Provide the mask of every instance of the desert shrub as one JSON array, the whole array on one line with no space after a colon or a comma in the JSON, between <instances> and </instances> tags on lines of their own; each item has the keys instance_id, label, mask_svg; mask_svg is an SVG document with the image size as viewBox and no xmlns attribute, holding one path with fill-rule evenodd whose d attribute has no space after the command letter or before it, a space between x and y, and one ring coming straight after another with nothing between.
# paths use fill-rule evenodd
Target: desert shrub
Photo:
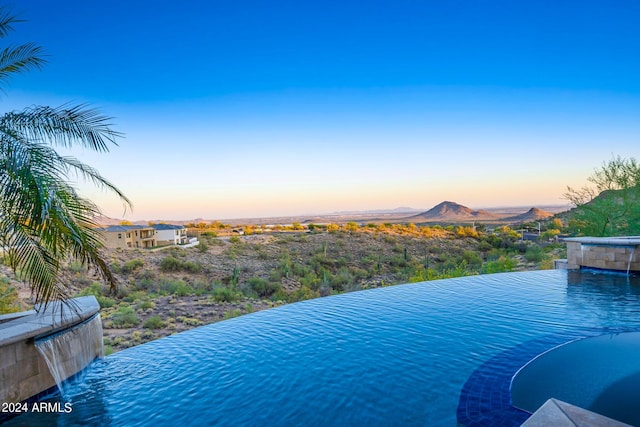
<instances>
[{"instance_id":1,"label":"desert shrub","mask_svg":"<svg viewBox=\"0 0 640 427\"><path fill-rule=\"evenodd\" d=\"M104 356L108 356L112 354L113 354L114 350L112 345L106 344L104 344L103 348Z\"/></svg>"},{"instance_id":2,"label":"desert shrub","mask_svg":"<svg viewBox=\"0 0 640 427\"><path fill-rule=\"evenodd\" d=\"M160 281L159 286L159 291L162 293L179 296L185 296L190 295L194 293L194 291L188 284L181 280L174 280L165 278Z\"/></svg>"},{"instance_id":3,"label":"desert shrub","mask_svg":"<svg viewBox=\"0 0 640 427\"><path fill-rule=\"evenodd\" d=\"M462 237L470 237L475 238L479 237L479 235L477 231L476 231L474 227L466 226L460 226L458 227L457 227L455 232L457 236Z\"/></svg>"},{"instance_id":4,"label":"desert shrub","mask_svg":"<svg viewBox=\"0 0 640 427\"><path fill-rule=\"evenodd\" d=\"M308 272L303 276L299 278L300 284L301 282L302 287L307 287L311 289L316 290L318 289L321 282L320 278L318 276L315 272L310 270L309 272Z\"/></svg>"},{"instance_id":5,"label":"desert shrub","mask_svg":"<svg viewBox=\"0 0 640 427\"><path fill-rule=\"evenodd\" d=\"M408 266L409 265L407 261L404 257L405 256L394 256L389 260L389 264L393 267L398 268L404 268Z\"/></svg>"},{"instance_id":6,"label":"desert shrub","mask_svg":"<svg viewBox=\"0 0 640 427\"><path fill-rule=\"evenodd\" d=\"M287 301L292 302L306 300L320 297L320 293L316 290L314 290L304 285L290 293L286 299Z\"/></svg>"},{"instance_id":7,"label":"desert shrub","mask_svg":"<svg viewBox=\"0 0 640 427\"><path fill-rule=\"evenodd\" d=\"M481 240L478 244L477 246L477 250L482 252L486 252L491 250L494 247L486 240Z\"/></svg>"},{"instance_id":8,"label":"desert shrub","mask_svg":"<svg viewBox=\"0 0 640 427\"><path fill-rule=\"evenodd\" d=\"M171 256L166 256L168 257L163 258L160 263L160 268L162 272L178 271L181 269L182 261L178 260L178 259Z\"/></svg>"},{"instance_id":9,"label":"desert shrub","mask_svg":"<svg viewBox=\"0 0 640 427\"><path fill-rule=\"evenodd\" d=\"M135 276L139 279L154 280L156 279L156 274L153 270L145 269L141 271Z\"/></svg>"},{"instance_id":10,"label":"desert shrub","mask_svg":"<svg viewBox=\"0 0 640 427\"><path fill-rule=\"evenodd\" d=\"M461 277L476 274L474 271L468 269L465 262L451 268L437 270L430 268L419 267L414 271L413 275L409 278L409 282L413 283L417 282L435 280L450 278Z\"/></svg>"},{"instance_id":11,"label":"desert shrub","mask_svg":"<svg viewBox=\"0 0 640 427\"><path fill-rule=\"evenodd\" d=\"M213 290L214 286L209 282L204 280L198 279L196 279L191 285L191 286L194 291L196 295L201 295L206 293L210 293Z\"/></svg>"},{"instance_id":12,"label":"desert shrub","mask_svg":"<svg viewBox=\"0 0 640 427\"><path fill-rule=\"evenodd\" d=\"M189 326L199 326L203 324L199 319L195 318L189 318L185 316L179 316L175 319L178 321Z\"/></svg>"},{"instance_id":13,"label":"desert shrub","mask_svg":"<svg viewBox=\"0 0 640 427\"><path fill-rule=\"evenodd\" d=\"M100 296L96 296L96 300L97 300L100 306L100 308L108 308L112 307L116 305L116 301L114 299L104 296L98 295Z\"/></svg>"},{"instance_id":14,"label":"desert shrub","mask_svg":"<svg viewBox=\"0 0 640 427\"><path fill-rule=\"evenodd\" d=\"M471 267L479 268L482 264L483 263L482 259L478 253L474 251L469 250L465 250L462 255L462 259Z\"/></svg>"},{"instance_id":15,"label":"desert shrub","mask_svg":"<svg viewBox=\"0 0 640 427\"><path fill-rule=\"evenodd\" d=\"M130 273L140 268L144 265L144 262L140 259L135 259L129 261L122 265L122 266L120 270L122 273Z\"/></svg>"},{"instance_id":16,"label":"desert shrub","mask_svg":"<svg viewBox=\"0 0 640 427\"><path fill-rule=\"evenodd\" d=\"M544 241L552 240L553 239L561 233L560 230L556 229L549 229L541 234L540 237L541 240Z\"/></svg>"},{"instance_id":17,"label":"desert shrub","mask_svg":"<svg viewBox=\"0 0 640 427\"><path fill-rule=\"evenodd\" d=\"M403 253L405 247L398 243L395 243L392 248L391 247L392 252L397 253Z\"/></svg>"},{"instance_id":18,"label":"desert shrub","mask_svg":"<svg viewBox=\"0 0 640 427\"><path fill-rule=\"evenodd\" d=\"M337 224L333 224L333 223L327 225L326 230L330 233L336 233L340 228L341 227Z\"/></svg>"},{"instance_id":19,"label":"desert shrub","mask_svg":"<svg viewBox=\"0 0 640 427\"><path fill-rule=\"evenodd\" d=\"M234 235L229 238L229 242L233 244L237 244L241 243L241 240L239 236Z\"/></svg>"},{"instance_id":20,"label":"desert shrub","mask_svg":"<svg viewBox=\"0 0 640 427\"><path fill-rule=\"evenodd\" d=\"M145 310L147 309L151 309L155 308L155 303L152 301L150 301L146 300L148 301L143 301L138 304L138 308L141 309Z\"/></svg>"},{"instance_id":21,"label":"desert shrub","mask_svg":"<svg viewBox=\"0 0 640 427\"><path fill-rule=\"evenodd\" d=\"M253 277L247 281L248 286L259 296L263 298L267 298L271 296L281 288L280 283L271 282L265 279L257 277Z\"/></svg>"},{"instance_id":22,"label":"desert shrub","mask_svg":"<svg viewBox=\"0 0 640 427\"><path fill-rule=\"evenodd\" d=\"M524 255L524 257L527 261L534 262L538 262L542 261L545 257L545 254L543 250L540 246L536 245L530 245L532 246L528 247Z\"/></svg>"},{"instance_id":23,"label":"desert shrub","mask_svg":"<svg viewBox=\"0 0 640 427\"><path fill-rule=\"evenodd\" d=\"M501 256L496 260L492 261L488 261L483 267L482 272L486 274L511 271L517 266L517 262L514 260L505 256Z\"/></svg>"},{"instance_id":24,"label":"desert shrub","mask_svg":"<svg viewBox=\"0 0 640 427\"><path fill-rule=\"evenodd\" d=\"M10 286L8 279L4 277L0 279L0 314L4 314L18 312L20 309L18 302L18 294L16 288Z\"/></svg>"},{"instance_id":25,"label":"desert shrub","mask_svg":"<svg viewBox=\"0 0 640 427\"><path fill-rule=\"evenodd\" d=\"M221 287L223 286L214 288L212 292L211 297L215 302L234 302L240 298L238 292L231 288L227 287Z\"/></svg>"},{"instance_id":26,"label":"desert shrub","mask_svg":"<svg viewBox=\"0 0 640 427\"><path fill-rule=\"evenodd\" d=\"M225 319L229 319L240 316L243 314L242 310L238 309L234 309L225 312L223 318Z\"/></svg>"},{"instance_id":27,"label":"desert shrub","mask_svg":"<svg viewBox=\"0 0 640 427\"><path fill-rule=\"evenodd\" d=\"M94 281L89 284L85 287L80 290L76 295L79 296L87 296L91 295L96 296L100 296L104 294L104 288L102 284Z\"/></svg>"},{"instance_id":28,"label":"desert shrub","mask_svg":"<svg viewBox=\"0 0 640 427\"><path fill-rule=\"evenodd\" d=\"M144 322L143 327L147 329L160 329L164 327L164 322L163 322L161 317L157 315L155 315L150 317Z\"/></svg>"},{"instance_id":29,"label":"desert shrub","mask_svg":"<svg viewBox=\"0 0 640 427\"><path fill-rule=\"evenodd\" d=\"M524 242L520 242L513 245L513 248L522 254L526 253L530 246L528 243Z\"/></svg>"},{"instance_id":30,"label":"desert shrub","mask_svg":"<svg viewBox=\"0 0 640 427\"><path fill-rule=\"evenodd\" d=\"M336 290L344 290L345 286L354 282L354 278L346 267L341 267L333 278L331 282L331 287Z\"/></svg>"},{"instance_id":31,"label":"desert shrub","mask_svg":"<svg viewBox=\"0 0 640 427\"><path fill-rule=\"evenodd\" d=\"M365 269L357 267L351 267L353 268L349 268L349 271L353 277L357 280L366 279L364 278L370 277L369 271Z\"/></svg>"},{"instance_id":32,"label":"desert shrub","mask_svg":"<svg viewBox=\"0 0 640 427\"><path fill-rule=\"evenodd\" d=\"M69 270L70 270L75 273L82 273L87 271L87 265L86 265L80 261L75 260L71 262L68 265Z\"/></svg>"},{"instance_id":33,"label":"desert shrub","mask_svg":"<svg viewBox=\"0 0 640 427\"><path fill-rule=\"evenodd\" d=\"M138 325L140 321L134 309L128 306L121 306L116 312L111 315L112 324L116 327L123 328L132 327Z\"/></svg>"},{"instance_id":34,"label":"desert shrub","mask_svg":"<svg viewBox=\"0 0 640 427\"><path fill-rule=\"evenodd\" d=\"M196 273L201 270L201 266L197 263L190 261L183 261L176 258L172 256L168 256L161 260L160 265L161 271L166 272L171 272L184 271L192 273Z\"/></svg>"},{"instance_id":35,"label":"desert shrub","mask_svg":"<svg viewBox=\"0 0 640 427\"><path fill-rule=\"evenodd\" d=\"M318 271L320 267L331 267L337 262L321 253L315 253L309 261L310 264L315 271Z\"/></svg>"},{"instance_id":36,"label":"desert shrub","mask_svg":"<svg viewBox=\"0 0 640 427\"><path fill-rule=\"evenodd\" d=\"M157 283L155 280L151 280L144 278L143 279L139 279L135 281L133 286L137 290L141 290L149 292L157 292L158 288L157 287Z\"/></svg>"},{"instance_id":37,"label":"desert shrub","mask_svg":"<svg viewBox=\"0 0 640 427\"><path fill-rule=\"evenodd\" d=\"M193 262L190 261L186 261L182 263L181 269L184 271L192 273L196 273L201 271L201 267L200 264Z\"/></svg>"}]
</instances>

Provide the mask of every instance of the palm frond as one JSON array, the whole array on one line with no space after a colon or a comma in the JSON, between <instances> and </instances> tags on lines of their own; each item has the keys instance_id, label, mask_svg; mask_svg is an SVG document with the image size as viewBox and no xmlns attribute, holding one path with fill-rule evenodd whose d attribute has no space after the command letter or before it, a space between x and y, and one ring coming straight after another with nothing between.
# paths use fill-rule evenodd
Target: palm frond
<instances>
[{"instance_id":1,"label":"palm frond","mask_svg":"<svg viewBox=\"0 0 640 427\"><path fill-rule=\"evenodd\" d=\"M0 38L6 37L9 33L14 30L12 23L23 22L25 21L19 19L9 11L7 7L3 6L0 9Z\"/></svg>"},{"instance_id":2,"label":"palm frond","mask_svg":"<svg viewBox=\"0 0 640 427\"><path fill-rule=\"evenodd\" d=\"M64 105L57 108L34 106L21 111L13 111L0 116L0 242L5 249L5 257L18 276L30 284L36 302L46 307L48 302L57 299L68 301L69 293L61 274L62 262L72 257L86 264L95 266L114 291L116 286L116 281L101 253L104 246L102 234L97 230L94 219L100 212L99 208L89 200L80 197L69 182L70 177L86 179L101 188L115 193L127 208L132 206L130 200L96 170L72 157L60 156L52 146L70 147L79 145L99 152L107 152L110 144L117 145L117 138L123 136L112 129L112 119L85 105L72 106ZM32 43L10 46L0 50L0 85L12 75L41 67L45 62L42 48ZM20 21L4 7L0 6L0 38L5 37L13 30L13 24Z\"/></svg>"},{"instance_id":3,"label":"palm frond","mask_svg":"<svg viewBox=\"0 0 640 427\"><path fill-rule=\"evenodd\" d=\"M94 219L100 212L99 208L90 201L79 196L75 190L67 181L71 176L83 178L118 195L126 206L131 206L129 199L95 169L70 156L60 156L48 142L53 138L83 143L88 136L101 132L90 129L88 124L72 123L77 117L90 118L96 113L76 114L79 109L71 109L73 114L53 114L63 120L41 120L43 115L50 118L53 109L34 107L23 117L18 113L11 113L0 118L0 232L7 247L11 248L9 256L13 266L22 278L30 283L37 303L45 304L53 299L68 297L67 287L60 279L60 260L74 258L89 266L94 266L114 292L116 288L116 281L101 253L104 246L102 234L96 229ZM29 129L35 122L43 128L38 130Z\"/></svg>"},{"instance_id":4,"label":"palm frond","mask_svg":"<svg viewBox=\"0 0 640 427\"><path fill-rule=\"evenodd\" d=\"M0 51L0 81L7 80L13 74L29 71L35 69L39 69L47 62L43 57L43 49L33 43L29 43L14 47L6 47Z\"/></svg>"},{"instance_id":5,"label":"palm frond","mask_svg":"<svg viewBox=\"0 0 640 427\"><path fill-rule=\"evenodd\" d=\"M98 110L90 108L83 104L75 106L64 105L57 108L42 106L34 106L21 111L15 111L7 113L0 118L0 129L5 128L12 129L22 135L25 140L44 141L66 147L78 145L100 152L107 152L110 144L117 145L117 139L124 135L113 130L110 117L102 115Z\"/></svg>"}]
</instances>

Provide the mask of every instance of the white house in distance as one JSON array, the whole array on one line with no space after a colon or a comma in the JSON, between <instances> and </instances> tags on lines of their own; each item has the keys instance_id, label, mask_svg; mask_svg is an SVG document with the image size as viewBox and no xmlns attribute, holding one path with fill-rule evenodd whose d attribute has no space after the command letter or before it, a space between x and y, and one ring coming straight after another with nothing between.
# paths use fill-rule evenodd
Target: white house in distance
<instances>
[{"instance_id":1,"label":"white house in distance","mask_svg":"<svg viewBox=\"0 0 640 427\"><path fill-rule=\"evenodd\" d=\"M169 244L176 245L185 244L189 243L189 239L187 237L187 228L181 225L165 224L154 224L151 226L156 232L156 239L158 245L165 245Z\"/></svg>"}]
</instances>

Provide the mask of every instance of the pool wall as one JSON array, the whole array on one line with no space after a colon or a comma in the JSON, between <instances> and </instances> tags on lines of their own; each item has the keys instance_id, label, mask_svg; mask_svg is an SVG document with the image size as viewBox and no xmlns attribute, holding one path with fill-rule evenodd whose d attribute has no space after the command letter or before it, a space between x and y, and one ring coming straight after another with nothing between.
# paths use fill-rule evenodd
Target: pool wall
<instances>
[{"instance_id":1,"label":"pool wall","mask_svg":"<svg viewBox=\"0 0 640 427\"><path fill-rule=\"evenodd\" d=\"M566 268L571 269L592 268L625 272L640 272L640 236L633 236L629 237L590 237L568 238L564 239L567 245L567 264Z\"/></svg>"},{"instance_id":2,"label":"pool wall","mask_svg":"<svg viewBox=\"0 0 640 427\"><path fill-rule=\"evenodd\" d=\"M30 311L0 316L0 402L22 402L57 385L45 361L35 345L35 341L51 335L69 333L70 342L87 339L87 332L95 336L97 332L89 332L91 322L85 322L99 313L99 304L93 296L71 299L67 305L55 300L40 312ZM97 357L102 354L102 333L92 341L91 352ZM68 365L68 361L76 357L73 350L60 352L58 360L61 365ZM80 370L86 366L80 366ZM77 373L72 371L70 375Z\"/></svg>"}]
</instances>

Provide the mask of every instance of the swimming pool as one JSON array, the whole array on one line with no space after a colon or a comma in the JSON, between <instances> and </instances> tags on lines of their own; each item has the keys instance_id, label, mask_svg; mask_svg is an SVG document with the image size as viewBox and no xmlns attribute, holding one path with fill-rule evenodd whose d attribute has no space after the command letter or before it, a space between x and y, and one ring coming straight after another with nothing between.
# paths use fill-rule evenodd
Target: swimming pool
<instances>
[{"instance_id":1,"label":"swimming pool","mask_svg":"<svg viewBox=\"0 0 640 427\"><path fill-rule=\"evenodd\" d=\"M97 425L282 425L286 426L365 425L369 426L408 425L450 426L458 423L462 388L469 389L469 378L490 376L500 360L521 366L527 361L514 360L551 337L549 343L563 336L591 336L602 332L640 330L640 279L555 270L475 276L381 288L296 303L201 327L119 352L95 363L81 382L69 388L66 398L73 405L71 414L26 414L10 420L8 425ZM467 425L482 425L482 420L472 422Z\"/></svg>"}]
</instances>

